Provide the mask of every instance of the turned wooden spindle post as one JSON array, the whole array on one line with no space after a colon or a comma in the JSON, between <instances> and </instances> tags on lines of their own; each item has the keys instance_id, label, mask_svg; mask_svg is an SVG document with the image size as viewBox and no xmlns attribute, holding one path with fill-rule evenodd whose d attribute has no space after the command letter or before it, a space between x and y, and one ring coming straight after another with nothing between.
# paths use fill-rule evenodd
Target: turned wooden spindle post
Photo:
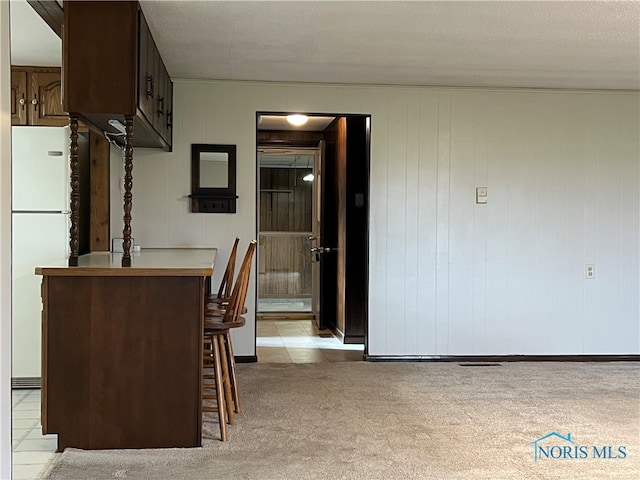
<instances>
[{"instance_id":1,"label":"turned wooden spindle post","mask_svg":"<svg viewBox=\"0 0 640 480\"><path fill-rule=\"evenodd\" d=\"M70 126L70 218L70 254L68 262L68 266L78 266L79 242L79 230L78 226L79 218L79 167L78 144L78 116L75 114L69 114Z\"/></svg>"},{"instance_id":2,"label":"turned wooden spindle post","mask_svg":"<svg viewBox=\"0 0 640 480\"><path fill-rule=\"evenodd\" d=\"M124 169L125 174L124 177L124 198L123 209L124 209L123 246L122 267L131 267L131 221L132 199L132 186L133 182L132 178L133 160L133 115L125 115L125 130Z\"/></svg>"}]
</instances>

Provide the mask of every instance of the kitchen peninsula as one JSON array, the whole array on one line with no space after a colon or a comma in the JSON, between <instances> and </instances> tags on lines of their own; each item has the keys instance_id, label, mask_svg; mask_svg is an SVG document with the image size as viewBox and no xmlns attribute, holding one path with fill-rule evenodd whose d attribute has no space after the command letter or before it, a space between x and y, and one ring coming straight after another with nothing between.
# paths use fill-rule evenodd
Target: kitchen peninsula
<instances>
[{"instance_id":1,"label":"kitchen peninsula","mask_svg":"<svg viewBox=\"0 0 640 480\"><path fill-rule=\"evenodd\" d=\"M38 267L35 274L42 275L42 353L42 417L43 433L58 433L58 451L71 447L84 449L194 447L201 445L202 412L201 407L202 349L204 294L208 291L217 249L144 249L131 254L131 266L122 268L120 254L101 252L79 256L78 266L55 265Z\"/></svg>"}]
</instances>

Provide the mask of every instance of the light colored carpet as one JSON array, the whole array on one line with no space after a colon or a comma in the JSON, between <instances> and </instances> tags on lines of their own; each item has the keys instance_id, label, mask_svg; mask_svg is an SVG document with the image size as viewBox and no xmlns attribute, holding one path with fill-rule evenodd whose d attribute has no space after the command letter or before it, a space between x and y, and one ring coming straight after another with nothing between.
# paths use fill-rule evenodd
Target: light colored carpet
<instances>
[{"instance_id":1,"label":"light colored carpet","mask_svg":"<svg viewBox=\"0 0 640 480\"><path fill-rule=\"evenodd\" d=\"M353 363L240 365L239 380L243 409L225 444L217 440L218 425L207 419L203 447L194 449L95 451L68 450L59 455L46 478L50 480L151 479L155 480L266 479L600 479L640 479L640 363L507 363L493 367L460 366L456 363ZM570 434L575 445L589 447L589 459L542 459L535 462L531 442L549 433ZM626 459L591 458L593 446L626 446ZM558 438L547 439L547 447L565 445Z\"/></svg>"}]
</instances>

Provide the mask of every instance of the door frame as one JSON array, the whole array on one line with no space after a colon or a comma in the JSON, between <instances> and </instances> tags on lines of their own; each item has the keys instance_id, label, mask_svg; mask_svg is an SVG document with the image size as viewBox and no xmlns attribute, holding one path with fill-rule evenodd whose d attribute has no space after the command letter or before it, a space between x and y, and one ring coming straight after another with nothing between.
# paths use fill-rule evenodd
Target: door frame
<instances>
[{"instance_id":1,"label":"door frame","mask_svg":"<svg viewBox=\"0 0 640 480\"><path fill-rule=\"evenodd\" d=\"M274 233L279 233L270 231L262 232L260 228L260 206L261 191L260 186L261 172L260 172L262 156L277 152L282 150L282 156L295 155L306 155L313 156L313 164L309 164L314 175L316 175L316 166L318 161L318 157L321 153L319 147L301 147L277 145L273 145L267 147L257 146L257 170L256 182L257 186L256 223L258 242L263 233L268 236ZM316 281L313 277L315 270L315 263L312 267L312 297L309 311L289 311L259 312L258 307L260 295L260 258L262 251L259 244L256 254L258 270L256 276L257 280L256 299L256 315L266 318L308 319L313 317L315 310L314 306L318 301L319 293L316 289ZM307 232L279 232L284 235L288 233L296 233L310 235L309 239L313 247L313 240L315 224L314 219L316 212L316 182L314 182L311 195L312 201L312 218L311 229Z\"/></svg>"},{"instance_id":2,"label":"door frame","mask_svg":"<svg viewBox=\"0 0 640 480\"><path fill-rule=\"evenodd\" d=\"M349 342L347 336L340 338L346 343L364 343L364 352L366 357L368 349L369 293L369 251L370 237L369 233L370 217L370 163L372 114L326 113L319 113L271 111L256 111L255 131L256 139L256 180L255 184L256 192L256 232L259 232L259 214L260 210L259 197L260 170L258 149L270 146L278 146L294 148L299 147L317 147L319 140L324 139L323 132L304 132L304 127L299 130L292 131L292 135L287 138L274 139L273 143L264 140L260 133L259 124L261 116L266 115L285 116L292 113L301 113L308 116L323 116L344 117L349 120L358 118L364 121L365 127L362 137L364 143L359 164L349 175L358 175L367 180L361 188L367 188L358 195L359 200L355 200L354 192L347 192L349 202L360 202L364 195L364 203L358 205L364 221L363 237L364 241L359 246L365 258L361 280L361 286L364 297L362 307L362 314L364 318L362 342ZM256 306L258 294L258 280L256 274L255 283ZM310 135L300 135L301 131ZM321 135L313 135L317 133Z\"/></svg>"}]
</instances>

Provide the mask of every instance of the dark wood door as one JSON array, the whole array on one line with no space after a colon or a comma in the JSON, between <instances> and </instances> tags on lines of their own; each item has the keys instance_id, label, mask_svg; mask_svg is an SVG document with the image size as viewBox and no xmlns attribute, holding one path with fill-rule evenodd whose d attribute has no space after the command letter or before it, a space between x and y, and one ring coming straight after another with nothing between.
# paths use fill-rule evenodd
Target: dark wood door
<instances>
[{"instance_id":1,"label":"dark wood door","mask_svg":"<svg viewBox=\"0 0 640 480\"><path fill-rule=\"evenodd\" d=\"M346 117L338 117L328 128L325 132L325 153L321 166L321 216L320 239L319 243L322 250L320 257L320 311L318 317L318 329L330 328L344 331L345 268L346 196Z\"/></svg>"},{"instance_id":2,"label":"dark wood door","mask_svg":"<svg viewBox=\"0 0 640 480\"><path fill-rule=\"evenodd\" d=\"M345 329L341 329L344 343L365 343L368 318L368 216L369 194L369 154L370 122L369 117L362 115L347 116L347 140L346 155L348 159L346 169L346 213L345 278Z\"/></svg>"},{"instance_id":3,"label":"dark wood door","mask_svg":"<svg viewBox=\"0 0 640 480\"><path fill-rule=\"evenodd\" d=\"M167 135L166 122L166 99L167 95L166 91L169 78L161 58L157 55L155 61L155 67L157 82L157 90L155 98L155 104L154 127L162 137L166 139Z\"/></svg>"},{"instance_id":4,"label":"dark wood door","mask_svg":"<svg viewBox=\"0 0 640 480\"><path fill-rule=\"evenodd\" d=\"M151 124L154 118L153 106L155 93L155 82L154 61L155 57L153 48L153 44L147 23L143 15L139 12L139 54L138 79L138 105L143 114Z\"/></svg>"}]
</instances>

